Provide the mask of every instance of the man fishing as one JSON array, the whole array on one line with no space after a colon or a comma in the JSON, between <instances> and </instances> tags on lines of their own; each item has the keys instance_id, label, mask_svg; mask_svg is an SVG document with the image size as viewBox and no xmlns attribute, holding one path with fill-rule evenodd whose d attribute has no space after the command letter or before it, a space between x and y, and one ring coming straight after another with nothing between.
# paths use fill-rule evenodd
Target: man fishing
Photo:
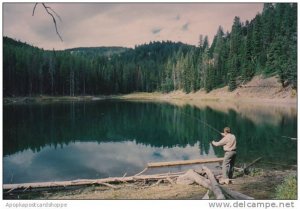
<instances>
[{"instance_id":1,"label":"man fishing","mask_svg":"<svg viewBox=\"0 0 300 209\"><path fill-rule=\"evenodd\" d=\"M232 134L230 129L229 127L225 127L224 129L224 133L220 133L223 137L220 141L216 142L217 141L212 141L212 144L215 146L223 146L223 148L225 153L224 155L224 159L222 165L222 177L219 181L220 184L229 184L230 180L228 179L231 179L233 174L234 164L236 156L236 137Z\"/></svg>"}]
</instances>

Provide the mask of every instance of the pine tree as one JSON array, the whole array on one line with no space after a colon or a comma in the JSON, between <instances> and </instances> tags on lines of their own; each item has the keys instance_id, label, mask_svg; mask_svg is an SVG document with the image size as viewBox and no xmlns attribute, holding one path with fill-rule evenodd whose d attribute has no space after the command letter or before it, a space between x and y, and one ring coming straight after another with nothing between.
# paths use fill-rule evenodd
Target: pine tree
<instances>
[{"instance_id":1,"label":"pine tree","mask_svg":"<svg viewBox=\"0 0 300 209\"><path fill-rule=\"evenodd\" d=\"M232 27L232 31L230 37L230 42L229 63L228 76L228 81L229 91L233 91L237 86L237 77L240 72L240 61L241 51L240 53L241 48L242 38L241 33L242 25L239 17L234 17L234 22Z\"/></svg>"},{"instance_id":2,"label":"pine tree","mask_svg":"<svg viewBox=\"0 0 300 209\"><path fill-rule=\"evenodd\" d=\"M289 14L290 19L290 23L289 46L289 52L288 67L289 71L288 76L288 82L293 85L292 86L293 88L297 88L297 17L297 4L295 3L294 2L291 6L291 8Z\"/></svg>"},{"instance_id":3,"label":"pine tree","mask_svg":"<svg viewBox=\"0 0 300 209\"><path fill-rule=\"evenodd\" d=\"M203 82L203 86L207 93L213 89L214 76L212 64L213 61L210 59L209 54L209 49L207 49L204 51L203 58L203 64L202 62L203 69L201 77L202 77Z\"/></svg>"},{"instance_id":4,"label":"pine tree","mask_svg":"<svg viewBox=\"0 0 300 209\"><path fill-rule=\"evenodd\" d=\"M252 36L251 30L250 26L248 26L246 40L245 46L245 50L243 56L244 56L243 63L243 69L242 74L243 80L248 81L250 81L254 75L255 73L255 71L253 61L253 57Z\"/></svg>"},{"instance_id":5,"label":"pine tree","mask_svg":"<svg viewBox=\"0 0 300 209\"><path fill-rule=\"evenodd\" d=\"M202 62L202 53L200 49L201 48L196 48L194 56L194 91L200 90L201 86L201 78Z\"/></svg>"},{"instance_id":6,"label":"pine tree","mask_svg":"<svg viewBox=\"0 0 300 209\"><path fill-rule=\"evenodd\" d=\"M203 51L204 51L209 48L209 45L208 36L205 36L204 38L203 45L202 49L203 47Z\"/></svg>"},{"instance_id":7,"label":"pine tree","mask_svg":"<svg viewBox=\"0 0 300 209\"><path fill-rule=\"evenodd\" d=\"M263 41L262 39L264 51L265 50L266 50L271 42L273 41L274 37L275 30L274 15L274 7L272 3L264 3L264 6L262 16L262 33Z\"/></svg>"},{"instance_id":8,"label":"pine tree","mask_svg":"<svg viewBox=\"0 0 300 209\"><path fill-rule=\"evenodd\" d=\"M238 58L236 54L235 54L231 57L230 62L230 68L228 72L228 80L229 78L228 83L229 91L234 91L232 90L236 89L237 85L237 74L239 65Z\"/></svg>"},{"instance_id":9,"label":"pine tree","mask_svg":"<svg viewBox=\"0 0 300 209\"><path fill-rule=\"evenodd\" d=\"M224 42L224 34L223 29L220 25L217 32L217 34L214 39L214 41L212 45L214 45L214 46L213 50L212 48L210 49L212 54L213 62L213 68L215 73L214 78L215 79L214 83L213 88L223 83L224 82L222 77L223 77L222 72L225 71L224 50L225 43Z\"/></svg>"},{"instance_id":10,"label":"pine tree","mask_svg":"<svg viewBox=\"0 0 300 209\"><path fill-rule=\"evenodd\" d=\"M252 36L253 40L252 42L253 46L253 51L255 55L254 59L254 63L256 70L262 72L264 68L266 60L265 59L265 53L263 47L263 38L262 33L263 29L262 24L262 18L260 14L257 14L253 23L253 32Z\"/></svg>"}]
</instances>

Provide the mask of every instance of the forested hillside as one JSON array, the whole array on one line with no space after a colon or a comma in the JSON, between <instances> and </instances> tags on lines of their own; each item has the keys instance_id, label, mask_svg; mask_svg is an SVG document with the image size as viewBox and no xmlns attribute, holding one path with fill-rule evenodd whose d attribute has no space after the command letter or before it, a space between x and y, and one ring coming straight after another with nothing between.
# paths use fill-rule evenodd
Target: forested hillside
<instances>
[{"instance_id":1,"label":"forested hillside","mask_svg":"<svg viewBox=\"0 0 300 209\"><path fill-rule=\"evenodd\" d=\"M115 54L120 54L128 50L130 48L120 47L81 47L77 48L73 48L64 50L70 52L74 54L74 53L83 55L88 56L111 56Z\"/></svg>"},{"instance_id":2,"label":"forested hillside","mask_svg":"<svg viewBox=\"0 0 300 209\"><path fill-rule=\"evenodd\" d=\"M279 79L283 86L290 85L297 89L297 4L281 3L276 4L266 3L261 14L257 14L252 21L241 22L239 17L234 17L231 33L225 33L220 25L211 44L206 36L200 35L198 47L169 41L157 42L152 42L138 46L133 49L118 47L77 48L60 51L49 51L41 49L19 42L7 37L3 37L3 96L65 95L90 95L128 93L136 91L162 91L166 92L181 89L187 92L196 91L202 88L209 92L213 89L227 85L230 91L234 90L238 85L247 82L256 74L263 74L267 76L278 75Z\"/></svg>"}]
</instances>

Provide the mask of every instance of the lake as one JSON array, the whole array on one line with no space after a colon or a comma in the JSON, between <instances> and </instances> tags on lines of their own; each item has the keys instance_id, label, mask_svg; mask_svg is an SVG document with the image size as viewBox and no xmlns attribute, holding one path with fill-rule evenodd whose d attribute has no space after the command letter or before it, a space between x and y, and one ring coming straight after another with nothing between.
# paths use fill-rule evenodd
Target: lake
<instances>
[{"instance_id":1,"label":"lake","mask_svg":"<svg viewBox=\"0 0 300 209\"><path fill-rule=\"evenodd\" d=\"M242 114L234 110L222 111L207 107L199 108L187 105L181 107L165 103L120 101L116 100L106 100L102 101L76 102L61 102L45 104L26 104L4 105L3 110L3 183L17 183L111 177L114 176L133 175L144 169L148 162L153 162L218 157L223 157L223 150L219 147L211 147L210 140L222 138L213 128L222 131L225 126L230 126L237 139L237 164L250 162L259 157L263 157L262 163L271 163L293 165L297 163L297 142L285 137L297 137L297 115L273 111L272 115L263 111L254 110L247 114ZM164 168L166 169L181 170L186 169L182 166L174 168Z\"/></svg>"}]
</instances>

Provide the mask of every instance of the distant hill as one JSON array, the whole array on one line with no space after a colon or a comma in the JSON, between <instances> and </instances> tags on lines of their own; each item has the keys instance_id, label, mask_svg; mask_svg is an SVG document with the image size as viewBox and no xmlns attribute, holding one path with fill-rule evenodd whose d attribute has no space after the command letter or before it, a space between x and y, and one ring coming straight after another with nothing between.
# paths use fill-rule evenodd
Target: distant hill
<instances>
[{"instance_id":1,"label":"distant hill","mask_svg":"<svg viewBox=\"0 0 300 209\"><path fill-rule=\"evenodd\" d=\"M116 54L120 54L129 50L131 49L129 48L121 47L117 47L113 46L115 47L82 47L66 49L63 51L67 51L72 53L73 54L79 54L89 56L110 56Z\"/></svg>"},{"instance_id":2,"label":"distant hill","mask_svg":"<svg viewBox=\"0 0 300 209\"><path fill-rule=\"evenodd\" d=\"M113 47L81 47L73 48L62 50L55 50L58 52L69 52L72 54L78 54L88 56L110 56L116 54L120 54L129 50L131 48L111 46ZM43 50L39 48L31 45L25 42L25 43L5 36L4 38L3 36L3 43L6 45L8 45L16 47L29 48L33 48ZM51 50L44 50L47 51L53 51Z\"/></svg>"},{"instance_id":3,"label":"distant hill","mask_svg":"<svg viewBox=\"0 0 300 209\"><path fill-rule=\"evenodd\" d=\"M62 50L45 50L13 39L8 37L3 37L4 96L35 95L86 95L126 93L137 91L149 91L160 90L161 83L165 76L170 74L172 70L170 67L175 66L177 59L182 61L189 52L197 50L197 47L178 42L167 41L146 43L141 45L137 45L134 49L123 47L81 47ZM182 70L182 66L178 64L177 68Z\"/></svg>"},{"instance_id":4,"label":"distant hill","mask_svg":"<svg viewBox=\"0 0 300 209\"><path fill-rule=\"evenodd\" d=\"M33 46L32 46L29 44L25 42L22 42L18 40L13 39L9 37L4 36L3 39L3 45L10 45L16 47L27 47L31 48L30 47L38 49L37 47Z\"/></svg>"}]
</instances>

